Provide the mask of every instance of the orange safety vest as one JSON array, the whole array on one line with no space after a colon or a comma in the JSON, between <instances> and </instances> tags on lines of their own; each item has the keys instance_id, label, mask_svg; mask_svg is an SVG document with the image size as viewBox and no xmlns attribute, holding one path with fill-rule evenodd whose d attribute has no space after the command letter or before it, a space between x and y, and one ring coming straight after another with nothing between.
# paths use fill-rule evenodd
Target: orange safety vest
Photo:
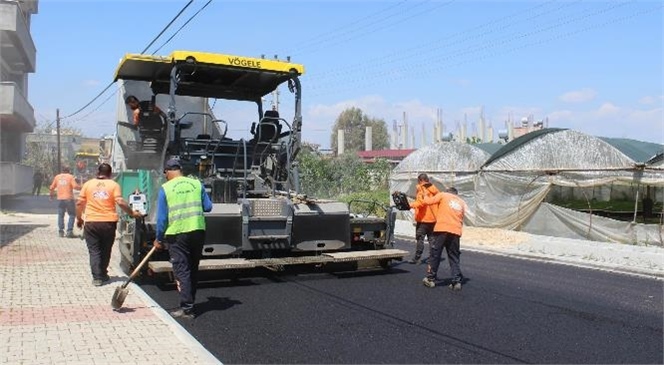
<instances>
[{"instance_id":1,"label":"orange safety vest","mask_svg":"<svg viewBox=\"0 0 664 365\"><path fill-rule=\"evenodd\" d=\"M439 191L434 184L427 183L425 184L417 184L416 202L411 203L411 207L415 209L414 215L415 221L419 223L436 223L436 213L438 209L438 204L428 205L423 202L426 195L433 196L439 193Z\"/></svg>"}]
</instances>

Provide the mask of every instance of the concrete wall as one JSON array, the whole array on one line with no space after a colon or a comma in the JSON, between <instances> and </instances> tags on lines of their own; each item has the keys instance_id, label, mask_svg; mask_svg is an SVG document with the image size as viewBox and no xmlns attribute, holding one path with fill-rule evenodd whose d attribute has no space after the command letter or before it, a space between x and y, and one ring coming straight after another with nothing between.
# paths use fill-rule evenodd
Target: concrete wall
<instances>
[{"instance_id":1,"label":"concrete wall","mask_svg":"<svg viewBox=\"0 0 664 365\"><path fill-rule=\"evenodd\" d=\"M15 163L5 162L0 162L0 195L14 195L24 193L30 193L32 189L32 182L33 170L31 167Z\"/></svg>"}]
</instances>

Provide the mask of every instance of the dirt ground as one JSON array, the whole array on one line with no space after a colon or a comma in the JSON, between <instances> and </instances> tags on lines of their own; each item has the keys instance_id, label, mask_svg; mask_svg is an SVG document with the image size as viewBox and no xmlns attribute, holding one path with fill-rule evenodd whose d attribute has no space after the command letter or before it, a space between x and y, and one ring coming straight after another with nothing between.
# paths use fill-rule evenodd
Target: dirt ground
<instances>
[{"instance_id":1,"label":"dirt ground","mask_svg":"<svg viewBox=\"0 0 664 365\"><path fill-rule=\"evenodd\" d=\"M507 247L514 246L526 242L530 239L530 234L522 232L512 231L494 228L464 227L461 239L461 244L463 245L501 247Z\"/></svg>"}]
</instances>

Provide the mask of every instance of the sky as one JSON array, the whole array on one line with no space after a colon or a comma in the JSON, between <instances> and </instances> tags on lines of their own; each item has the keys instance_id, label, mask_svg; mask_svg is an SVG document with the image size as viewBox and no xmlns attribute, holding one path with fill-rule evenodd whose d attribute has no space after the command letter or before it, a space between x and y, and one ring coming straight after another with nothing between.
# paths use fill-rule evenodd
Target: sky
<instances>
[{"instance_id":1,"label":"sky","mask_svg":"<svg viewBox=\"0 0 664 365\"><path fill-rule=\"evenodd\" d=\"M509 116L516 121L531 114L535 120L548 119L548 127L569 128L593 135L664 143L664 3L660 1L481 1L441 0L419 1L213 1L168 42L164 44L207 0L195 0L146 53L166 55L177 49L256 57L291 57L292 62L303 64L303 140L329 149L334 120L346 108L357 107L370 117L385 119L389 130L405 116L416 133L416 147L431 142L437 110L441 109L446 132L454 132L465 120L470 134L477 128L481 110L488 125L502 131ZM69 116L91 100L113 81L113 74L124 53L141 53L188 1L39 0L39 12L32 17L31 31L37 50L37 69L29 78L29 98L40 126L51 124L59 108L61 116ZM73 126L92 138L115 132L117 100L113 88L77 115L63 119L63 126ZM256 109L247 103L220 101L214 104L214 115L229 122L229 136L246 138ZM292 95L284 86L280 90L280 115L292 118ZM266 106L273 100L267 95Z\"/></svg>"}]
</instances>

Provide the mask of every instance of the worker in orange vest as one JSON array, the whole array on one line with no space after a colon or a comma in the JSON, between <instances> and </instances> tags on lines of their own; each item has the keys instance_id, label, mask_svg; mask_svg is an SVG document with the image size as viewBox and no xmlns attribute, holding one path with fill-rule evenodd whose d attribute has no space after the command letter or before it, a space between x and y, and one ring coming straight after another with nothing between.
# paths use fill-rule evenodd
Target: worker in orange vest
<instances>
[{"instance_id":1,"label":"worker in orange vest","mask_svg":"<svg viewBox=\"0 0 664 365\"><path fill-rule=\"evenodd\" d=\"M426 205L438 205L436 213L436 222L434 228L433 238L426 276L423 280L425 286L432 288L436 286L437 273L439 266L441 254L444 248L447 252L452 279L448 287L453 290L461 290L463 277L460 267L460 238L462 234L463 221L467 207L465 202L458 195L457 188L451 187L444 192L440 192L433 196L429 195L425 196L423 200Z\"/></svg>"},{"instance_id":2,"label":"worker in orange vest","mask_svg":"<svg viewBox=\"0 0 664 365\"><path fill-rule=\"evenodd\" d=\"M60 237L64 237L65 233L64 216L65 212L68 214L67 237L71 238L74 237L73 230L76 212L75 207L74 194L73 190L79 190L80 187L71 173L69 167L62 167L62 173L55 176L51 185L50 186L50 199L52 200L54 196L57 197L58 203L58 232Z\"/></svg>"},{"instance_id":3,"label":"worker in orange vest","mask_svg":"<svg viewBox=\"0 0 664 365\"><path fill-rule=\"evenodd\" d=\"M430 249L432 245L432 236L436 220L437 204L431 205L424 204L424 197L428 195L434 196L440 192L430 181L427 174L422 173L418 175L418 183L416 189L416 200L410 204L414 211L414 217L416 224L416 250L414 256L408 262L412 264L416 264L420 263L424 248L424 239L426 235Z\"/></svg>"}]
</instances>

